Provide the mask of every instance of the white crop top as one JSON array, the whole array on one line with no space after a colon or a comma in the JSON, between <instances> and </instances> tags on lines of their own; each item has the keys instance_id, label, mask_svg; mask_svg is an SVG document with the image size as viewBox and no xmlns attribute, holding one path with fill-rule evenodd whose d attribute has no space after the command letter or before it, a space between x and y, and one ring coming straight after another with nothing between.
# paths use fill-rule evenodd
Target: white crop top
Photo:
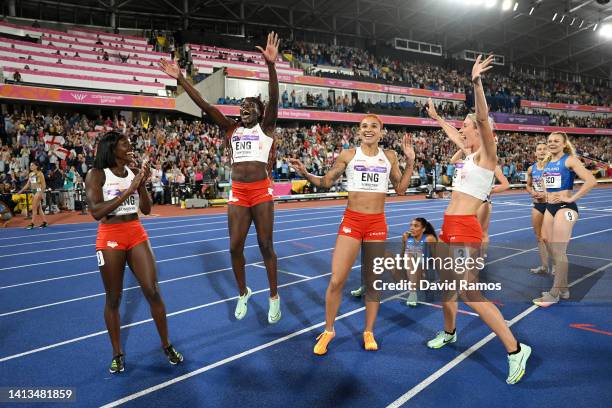
<instances>
[{"instance_id":1,"label":"white crop top","mask_svg":"<svg viewBox=\"0 0 612 408\"><path fill-rule=\"evenodd\" d=\"M125 168L128 174L125 178L118 177L108 168L104 168L105 178L105 182L102 188L103 192L104 201L109 201L121 195L124 191L128 189L132 182L135 176L135 174L126 166ZM125 215L137 213L139 206L139 197L138 192L135 192L118 207L107 215Z\"/></svg>"},{"instance_id":2,"label":"white crop top","mask_svg":"<svg viewBox=\"0 0 612 408\"><path fill-rule=\"evenodd\" d=\"M453 177L453 190L462 192L484 201L486 200L492 188L492 180L494 180L494 171L483 168L475 164L474 159L476 152L467 156L462 163L457 163L454 176Z\"/></svg>"},{"instance_id":3,"label":"white crop top","mask_svg":"<svg viewBox=\"0 0 612 408\"><path fill-rule=\"evenodd\" d=\"M255 161L268 163L270 150L274 140L263 132L260 125L258 124L252 128L239 127L234 130L231 136L232 150L232 162L237 163L242 162Z\"/></svg>"},{"instance_id":4,"label":"white crop top","mask_svg":"<svg viewBox=\"0 0 612 408\"><path fill-rule=\"evenodd\" d=\"M360 147L357 147L355 156L348 164L345 171L347 178L349 192L370 192L387 193L391 168L391 164L383 150L379 148L377 156L368 156L364 154Z\"/></svg>"}]
</instances>

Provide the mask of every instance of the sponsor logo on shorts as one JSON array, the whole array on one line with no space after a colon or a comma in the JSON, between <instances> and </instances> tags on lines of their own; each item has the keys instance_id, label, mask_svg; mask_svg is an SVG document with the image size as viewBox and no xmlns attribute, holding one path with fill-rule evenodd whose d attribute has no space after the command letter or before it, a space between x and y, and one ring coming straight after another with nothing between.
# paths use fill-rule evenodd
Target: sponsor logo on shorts
<instances>
[{"instance_id":1,"label":"sponsor logo on shorts","mask_svg":"<svg viewBox=\"0 0 612 408\"><path fill-rule=\"evenodd\" d=\"M342 229L343 232L347 234L351 233L352 231L352 229L348 227L344 226Z\"/></svg>"},{"instance_id":2,"label":"sponsor logo on shorts","mask_svg":"<svg viewBox=\"0 0 612 408\"><path fill-rule=\"evenodd\" d=\"M118 243L115 241L107 241L107 246L111 248L114 248L118 246Z\"/></svg>"},{"instance_id":3,"label":"sponsor logo on shorts","mask_svg":"<svg viewBox=\"0 0 612 408\"><path fill-rule=\"evenodd\" d=\"M272 196L273 194L273 188L268 188L268 195Z\"/></svg>"}]
</instances>

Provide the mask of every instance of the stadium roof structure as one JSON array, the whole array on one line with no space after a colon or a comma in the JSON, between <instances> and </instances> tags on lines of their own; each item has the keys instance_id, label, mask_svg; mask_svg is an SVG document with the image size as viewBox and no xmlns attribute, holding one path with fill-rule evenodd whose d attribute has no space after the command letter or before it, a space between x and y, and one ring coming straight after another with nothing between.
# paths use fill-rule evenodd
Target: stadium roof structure
<instances>
[{"instance_id":1,"label":"stadium roof structure","mask_svg":"<svg viewBox=\"0 0 612 408\"><path fill-rule=\"evenodd\" d=\"M121 28L193 29L223 26L228 33L243 35L255 27L259 30L269 27L285 33L310 33L328 41L336 36L342 44L347 39L369 41L387 41L397 37L443 45L443 52L451 55L466 49L497 53L505 56L507 62L555 69L612 79L612 28L608 27L609 36L601 35L601 28L612 23L612 2L607 0L302 0L17 0L3 1L4 13L9 13L10 3L16 2L16 17L53 20L69 23L113 26L113 22Z\"/></svg>"}]
</instances>

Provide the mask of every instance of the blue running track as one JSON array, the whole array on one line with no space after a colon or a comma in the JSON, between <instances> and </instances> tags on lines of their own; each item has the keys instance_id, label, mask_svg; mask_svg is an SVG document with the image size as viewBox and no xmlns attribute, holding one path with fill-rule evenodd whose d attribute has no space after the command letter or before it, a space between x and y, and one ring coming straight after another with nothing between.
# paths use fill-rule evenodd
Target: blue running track
<instances>
[{"instance_id":1,"label":"blue running track","mask_svg":"<svg viewBox=\"0 0 612 408\"><path fill-rule=\"evenodd\" d=\"M232 317L237 293L228 251L227 219L225 215L191 216L144 220L158 263L160 287L168 312L171 341L187 358L183 365L170 366L161 350L158 337L146 303L133 276L127 272L122 306L122 339L126 356L126 372L113 376L107 373L112 351L103 320L104 292L94 253L96 223L54 225L44 230L0 230L0 386L29 387L74 387L77 401L64 406L195 407L265 406L270 407L383 407L388 405L414 407L550 407L570 404L574 407L609 407L612 400L612 297L612 189L595 189L580 202L580 215L568 251L571 264L588 273L570 273L573 294L580 302L563 302L547 309L538 309L529 301L551 285L549 276L533 276L528 269L540 264L530 220L530 200L526 194L504 195L495 198L490 229L491 241L488 258L491 272L516 299L499 306L520 341L531 345L534 351L522 382L513 386L506 385L507 363L504 349L483 322L462 304L458 322L458 342L436 351L424 345L442 326L442 314L437 304L426 302L409 309L401 299L388 299L381 307L375 333L381 350L367 353L362 348L364 309L362 300L349 297L348 291L360 285L360 275L357 263L346 285L336 327L337 334L326 357L313 356L312 348L324 322L324 295L329 279L331 255L345 202L337 206L276 210L274 239L278 259L283 318L276 326L267 324L268 293L266 276L253 227L246 242L247 280L255 295L250 299L248 315L240 322ZM424 216L439 230L447 200L420 200L391 202L386 207L390 238L399 238L413 217ZM21 404L15 406L59 406L63 404Z\"/></svg>"}]
</instances>

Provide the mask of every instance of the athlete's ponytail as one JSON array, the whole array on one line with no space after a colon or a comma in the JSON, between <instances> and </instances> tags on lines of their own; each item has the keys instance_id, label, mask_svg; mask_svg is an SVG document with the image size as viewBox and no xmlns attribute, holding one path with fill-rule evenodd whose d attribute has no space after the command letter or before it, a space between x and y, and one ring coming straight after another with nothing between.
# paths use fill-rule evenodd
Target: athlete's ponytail
<instances>
[{"instance_id":1,"label":"athlete's ponytail","mask_svg":"<svg viewBox=\"0 0 612 408\"><path fill-rule=\"evenodd\" d=\"M437 240L437 236L434 228L431 223L426 220L425 218L419 217L414 219L419 222L424 229L424 234L429 235L433 235Z\"/></svg>"}]
</instances>

